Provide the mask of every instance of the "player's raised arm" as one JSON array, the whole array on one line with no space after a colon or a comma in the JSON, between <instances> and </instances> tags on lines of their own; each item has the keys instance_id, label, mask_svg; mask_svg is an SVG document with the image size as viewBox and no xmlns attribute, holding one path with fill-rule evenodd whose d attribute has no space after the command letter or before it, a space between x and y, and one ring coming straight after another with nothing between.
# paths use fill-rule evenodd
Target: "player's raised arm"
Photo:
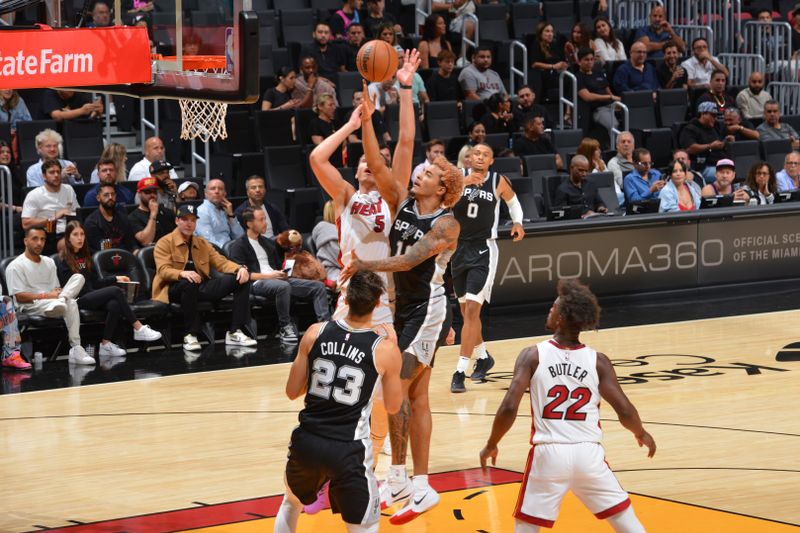
<instances>
[{"instance_id":1,"label":"player's raised arm","mask_svg":"<svg viewBox=\"0 0 800 533\"><path fill-rule=\"evenodd\" d=\"M404 188L408 188L412 168L413 152L417 119L415 115L412 94L412 88L415 74L420 64L419 52L414 49L405 51L403 66L398 70L396 75L399 86L399 129L398 140L392 160L392 174L396 181Z\"/></svg>"},{"instance_id":2,"label":"player's raised arm","mask_svg":"<svg viewBox=\"0 0 800 533\"><path fill-rule=\"evenodd\" d=\"M525 233L522 223L523 221L523 210L517 196L513 190L509 181L505 176L500 176L497 188L498 195L503 199L507 206L513 223L511 234L514 242L524 239Z\"/></svg>"},{"instance_id":3,"label":"player's raised arm","mask_svg":"<svg viewBox=\"0 0 800 533\"><path fill-rule=\"evenodd\" d=\"M321 325L319 323L311 325L302 338L298 349L298 353L291 367L288 379L286 385L286 394L289 399L293 400L304 394L306 390L308 375L308 354L317 339Z\"/></svg>"},{"instance_id":4,"label":"player's raised arm","mask_svg":"<svg viewBox=\"0 0 800 533\"><path fill-rule=\"evenodd\" d=\"M432 228L420 240L401 255L378 260L360 260L354 251L351 256L351 262L342 270L341 278L348 279L358 270L367 270L379 272L397 272L410 270L427 259L455 246L460 232L460 225L451 215L438 219Z\"/></svg>"},{"instance_id":5,"label":"player's raised arm","mask_svg":"<svg viewBox=\"0 0 800 533\"><path fill-rule=\"evenodd\" d=\"M362 104L362 142L368 168L375 178L376 185L383 200L387 202L393 215L397 212L397 206L408 197L407 187L398 183L392 176L392 171L387 165L386 161L380 153L380 148L375 133L371 118L375 108L375 102L369 94L366 82L363 83L364 100Z\"/></svg>"},{"instance_id":6,"label":"player's raised arm","mask_svg":"<svg viewBox=\"0 0 800 533\"><path fill-rule=\"evenodd\" d=\"M620 387L613 366L607 356L597 352L597 369L599 380L599 390L602 397L610 404L617 414L622 425L633 433L640 447L645 445L648 449L648 457L653 457L656 451L656 445L653 438L644 428L637 410L630 401Z\"/></svg>"},{"instance_id":7,"label":"player's raised arm","mask_svg":"<svg viewBox=\"0 0 800 533\"><path fill-rule=\"evenodd\" d=\"M309 157L311 169L322 187L333 200L335 205L337 218L355 191L354 187L344 179L339 171L331 164L330 159L335 152L339 150L349 135L361 127L361 120L362 108L359 104L354 110L348 122L314 148Z\"/></svg>"},{"instance_id":8,"label":"player's raised arm","mask_svg":"<svg viewBox=\"0 0 800 533\"><path fill-rule=\"evenodd\" d=\"M535 345L522 350L516 361L511 384L495 415L491 433L486 445L480 452L480 462L482 468L486 467L487 460L491 459L492 465L495 465L498 452L497 446L504 435L508 432L515 422L520 402L525 392L530 385L532 377L538 366L539 359L538 350Z\"/></svg>"},{"instance_id":9,"label":"player's raised arm","mask_svg":"<svg viewBox=\"0 0 800 533\"><path fill-rule=\"evenodd\" d=\"M381 381L384 407L389 414L394 414L398 412L401 406L403 398L402 388L400 376L401 362L401 354L396 342L390 338L384 338L378 345L376 351L376 367L382 376Z\"/></svg>"}]
</instances>

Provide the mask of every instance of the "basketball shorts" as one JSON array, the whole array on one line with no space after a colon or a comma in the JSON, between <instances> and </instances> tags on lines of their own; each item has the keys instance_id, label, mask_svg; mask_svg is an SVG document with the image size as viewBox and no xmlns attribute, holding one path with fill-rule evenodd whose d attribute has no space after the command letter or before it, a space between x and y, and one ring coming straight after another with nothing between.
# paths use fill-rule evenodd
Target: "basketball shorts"
<instances>
[{"instance_id":1,"label":"basketball shorts","mask_svg":"<svg viewBox=\"0 0 800 533\"><path fill-rule=\"evenodd\" d=\"M378 521L380 516L380 504L378 486L373 470L372 441L368 439L353 441L340 441L324 438L297 427L292 433L286 470L286 480L290 489L304 505L309 505L317 499L317 493L325 482L330 480L329 495L332 512L341 514L345 523L365 525L372 524Z\"/></svg>"},{"instance_id":2,"label":"basketball shorts","mask_svg":"<svg viewBox=\"0 0 800 533\"><path fill-rule=\"evenodd\" d=\"M395 327L398 338L398 345L401 352L407 352L415 356L420 363L429 367L433 367L435 353L439 346L444 344L450 329L452 318L447 299L444 295L422 302L403 302L399 299L396 304Z\"/></svg>"},{"instance_id":3,"label":"basketball shorts","mask_svg":"<svg viewBox=\"0 0 800 533\"><path fill-rule=\"evenodd\" d=\"M627 493L621 486L605 460L603 447L598 443L578 443L574 444L536 444L529 453L524 476L514 513L515 518L535 525L551 528L558 516L560 505L567 491L571 490L584 505L599 519L604 519L614 515L628 508L631 502Z\"/></svg>"},{"instance_id":4,"label":"basketball shorts","mask_svg":"<svg viewBox=\"0 0 800 533\"><path fill-rule=\"evenodd\" d=\"M453 288L460 303L470 300L483 304L490 301L492 289L497 268L499 253L495 239L488 239L484 241L471 242L467 241L459 242L458 247L451 259L451 266L453 278Z\"/></svg>"}]
</instances>

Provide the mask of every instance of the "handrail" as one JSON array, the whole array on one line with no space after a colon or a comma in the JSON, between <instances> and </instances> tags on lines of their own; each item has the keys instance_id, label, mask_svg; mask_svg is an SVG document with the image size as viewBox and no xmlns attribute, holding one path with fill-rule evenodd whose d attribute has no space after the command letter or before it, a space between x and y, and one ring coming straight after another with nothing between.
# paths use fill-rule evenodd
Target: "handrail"
<instances>
[{"instance_id":1,"label":"handrail","mask_svg":"<svg viewBox=\"0 0 800 533\"><path fill-rule=\"evenodd\" d=\"M516 76L522 76L523 85L528 85L528 53L527 48L522 42L515 40L510 43L510 57L509 76L510 94L515 94L516 83L515 85ZM522 70L516 68L515 51L519 47L522 51Z\"/></svg>"},{"instance_id":2,"label":"handrail","mask_svg":"<svg viewBox=\"0 0 800 533\"><path fill-rule=\"evenodd\" d=\"M613 126L610 131L610 146L616 146L616 142L617 136L621 133L625 131L629 131L629 107L620 101L614 101L613 104L616 112L617 107L621 109L623 114L623 129L619 129Z\"/></svg>"},{"instance_id":3,"label":"handrail","mask_svg":"<svg viewBox=\"0 0 800 533\"><path fill-rule=\"evenodd\" d=\"M147 129L152 130L154 135L157 136L159 132L159 108L158 104L159 100L158 98L152 99L154 110L154 121L152 122L146 119L146 104L147 100L139 98L140 106L140 126L142 147L144 147L145 140L147 139Z\"/></svg>"},{"instance_id":4,"label":"handrail","mask_svg":"<svg viewBox=\"0 0 800 533\"><path fill-rule=\"evenodd\" d=\"M569 106L572 112L572 130L578 129L577 126L578 119L577 114L577 80L576 76L567 70L562 70L559 75L559 129L564 129L565 106ZM564 97L564 78L569 77L572 82L572 101L569 100Z\"/></svg>"},{"instance_id":5,"label":"handrail","mask_svg":"<svg viewBox=\"0 0 800 533\"><path fill-rule=\"evenodd\" d=\"M418 2L415 2L415 15L421 15L424 21L433 11L432 8L432 0L427 0L427 11L420 9ZM417 33L419 30L418 26L413 33Z\"/></svg>"},{"instance_id":6,"label":"handrail","mask_svg":"<svg viewBox=\"0 0 800 533\"><path fill-rule=\"evenodd\" d=\"M104 102L105 110L104 116L105 124L105 132L104 132L106 147L111 143L111 124L110 111L111 99L109 93L103 93Z\"/></svg>"},{"instance_id":7,"label":"handrail","mask_svg":"<svg viewBox=\"0 0 800 533\"><path fill-rule=\"evenodd\" d=\"M196 150L196 139L192 137L191 142L191 151L190 149L192 165L192 177L197 177L197 164L198 162L204 165L205 173L204 180L204 184L207 185L210 178L210 142L204 142L204 156L201 156Z\"/></svg>"},{"instance_id":8,"label":"handrail","mask_svg":"<svg viewBox=\"0 0 800 533\"><path fill-rule=\"evenodd\" d=\"M709 48L709 53L714 55L714 48L715 44L714 37L714 31L709 25L673 25L672 27L687 44L687 47L691 46L691 42L698 37L702 37L707 41Z\"/></svg>"},{"instance_id":9,"label":"handrail","mask_svg":"<svg viewBox=\"0 0 800 533\"><path fill-rule=\"evenodd\" d=\"M0 256L5 257L12 257L14 254L14 245L13 241L14 233L13 185L11 171L8 166L0 165L0 197L2 213L0 216ZM5 287L6 292L9 287Z\"/></svg>"},{"instance_id":10,"label":"handrail","mask_svg":"<svg viewBox=\"0 0 800 533\"><path fill-rule=\"evenodd\" d=\"M729 85L747 85L750 74L754 71L765 73L766 69L766 63L764 57L758 54L740 53L722 53L717 56L720 62L727 67L729 72L728 81Z\"/></svg>"},{"instance_id":11,"label":"handrail","mask_svg":"<svg viewBox=\"0 0 800 533\"><path fill-rule=\"evenodd\" d=\"M466 65L467 44L477 49L479 42L479 20L475 14L463 14L464 19L462 24L461 41L461 59L463 64ZM466 37L466 24L467 20L472 20L474 24L474 41Z\"/></svg>"},{"instance_id":12,"label":"handrail","mask_svg":"<svg viewBox=\"0 0 800 533\"><path fill-rule=\"evenodd\" d=\"M766 89L770 96L779 103L781 115L790 115L800 113L800 83L796 82L770 82Z\"/></svg>"}]
</instances>

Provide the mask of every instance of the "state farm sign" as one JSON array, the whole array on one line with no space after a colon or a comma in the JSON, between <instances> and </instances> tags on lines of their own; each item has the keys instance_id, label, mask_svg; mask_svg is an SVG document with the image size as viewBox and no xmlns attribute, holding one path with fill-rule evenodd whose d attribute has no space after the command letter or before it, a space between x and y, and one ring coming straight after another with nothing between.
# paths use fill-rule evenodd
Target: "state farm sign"
<instances>
[{"instance_id":1,"label":"state farm sign","mask_svg":"<svg viewBox=\"0 0 800 533\"><path fill-rule=\"evenodd\" d=\"M25 30L19 31L9 30L0 32L0 89L108 85L131 83L148 83L152 81L152 69L147 29L143 27L110 27L100 28Z\"/></svg>"}]
</instances>

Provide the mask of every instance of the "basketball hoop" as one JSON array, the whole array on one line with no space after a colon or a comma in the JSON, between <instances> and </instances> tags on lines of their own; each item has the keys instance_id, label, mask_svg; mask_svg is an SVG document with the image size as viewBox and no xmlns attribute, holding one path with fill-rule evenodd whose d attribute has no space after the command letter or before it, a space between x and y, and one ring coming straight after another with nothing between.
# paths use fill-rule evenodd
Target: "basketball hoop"
<instances>
[{"instance_id":1,"label":"basketball hoop","mask_svg":"<svg viewBox=\"0 0 800 533\"><path fill-rule=\"evenodd\" d=\"M181 111L182 127L180 137L185 140L200 138L204 143L210 140L223 139L227 138L225 119L227 111L227 103L216 101L179 98L179 103ZM227 75L227 64L225 56L182 56L182 67L184 71L194 71L209 74ZM161 58L166 61L178 61L175 56Z\"/></svg>"}]
</instances>

